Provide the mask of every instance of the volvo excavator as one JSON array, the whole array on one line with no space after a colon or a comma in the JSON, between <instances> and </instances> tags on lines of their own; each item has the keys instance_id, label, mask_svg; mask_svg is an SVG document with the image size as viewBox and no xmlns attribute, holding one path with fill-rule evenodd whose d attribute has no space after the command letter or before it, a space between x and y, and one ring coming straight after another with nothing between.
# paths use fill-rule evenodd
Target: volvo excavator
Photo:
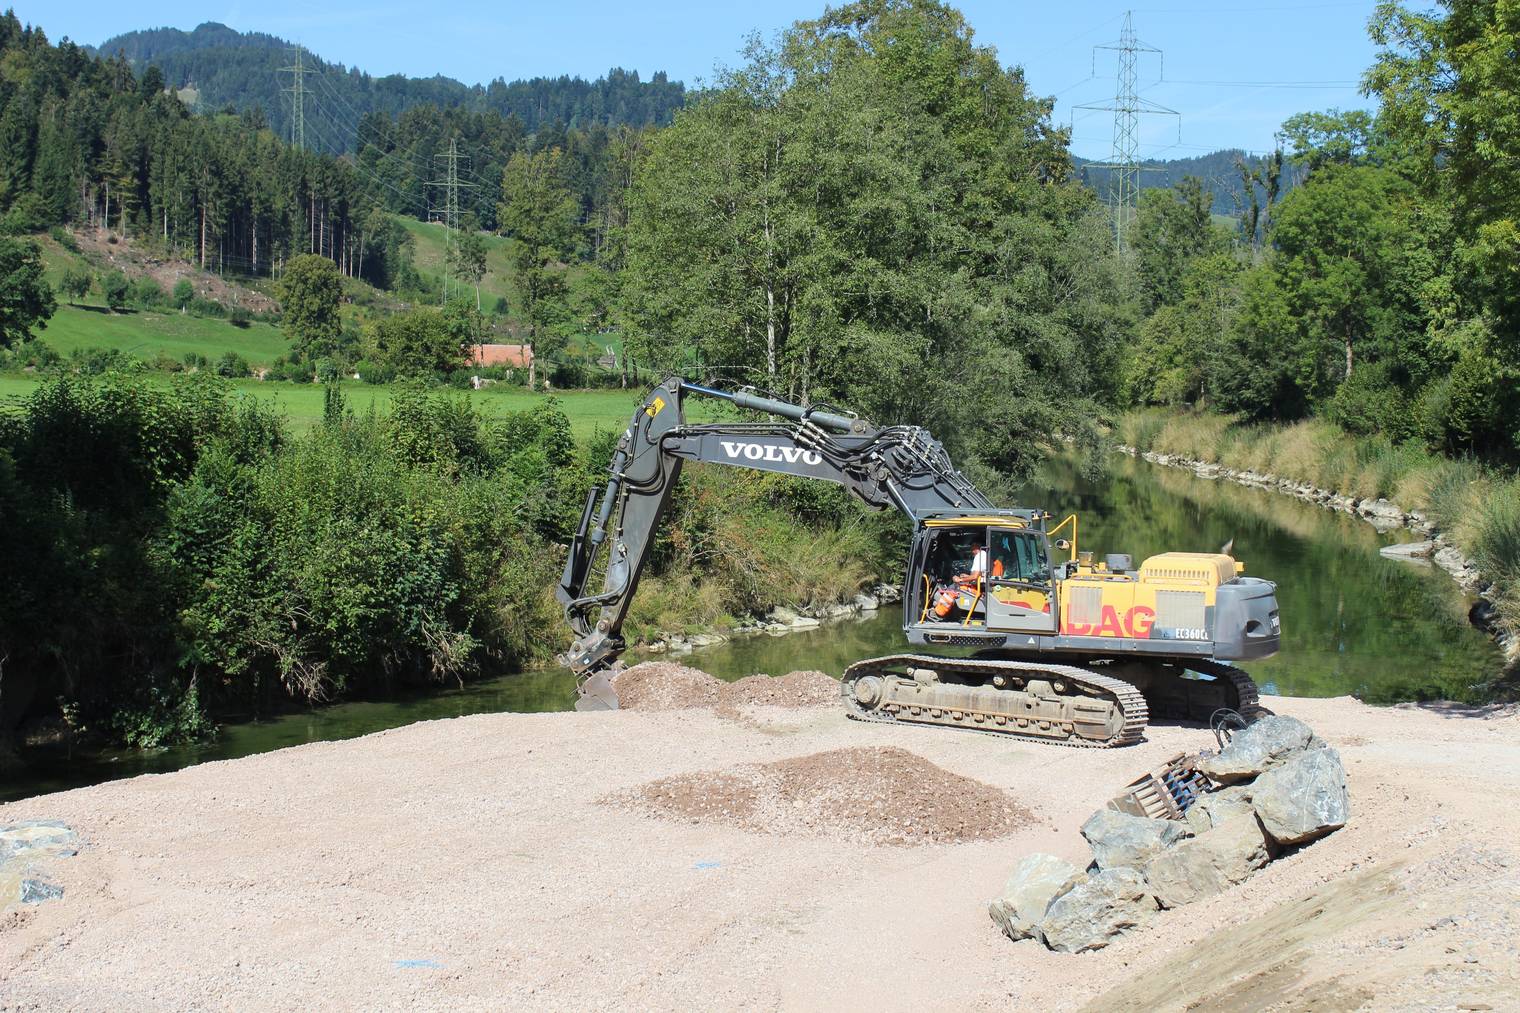
<instances>
[{"instance_id":1,"label":"volvo excavator","mask_svg":"<svg viewBox=\"0 0 1520 1013\"><path fill-rule=\"evenodd\" d=\"M858 661L844 672L841 687L847 715L858 720L942 726L1076 746L1115 747L1139 742L1150 716L1206 722L1223 713L1251 719L1262 712L1253 680L1229 661L1269 657L1280 645L1279 615L1273 582L1243 575L1244 565L1222 553L1163 552L1134 567L1130 556L1112 553L1099 562L1078 547L1076 515L1052 525L1053 515L1038 508L997 508L953 465L940 443L921 427L876 425L824 405L803 407L749 389L721 390L670 377L647 396L617 445L606 485L590 490L556 593L575 638L561 660L577 675L577 710L616 709L611 673L625 644L620 631L683 463L688 461L750 469L838 483L874 509L896 508L914 525L903 588L903 629L910 644L927 649ZM683 406L687 397L717 398L770 421L687 423Z\"/></svg>"}]
</instances>

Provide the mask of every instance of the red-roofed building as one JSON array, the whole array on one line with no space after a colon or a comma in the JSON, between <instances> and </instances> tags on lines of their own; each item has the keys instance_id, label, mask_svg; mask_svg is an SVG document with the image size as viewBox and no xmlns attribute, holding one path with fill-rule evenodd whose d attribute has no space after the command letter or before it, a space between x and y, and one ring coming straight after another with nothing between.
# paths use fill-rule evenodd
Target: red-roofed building
<instances>
[{"instance_id":1,"label":"red-roofed building","mask_svg":"<svg viewBox=\"0 0 1520 1013\"><path fill-rule=\"evenodd\" d=\"M471 358L472 364L484 366L504 366L510 368L532 368L534 364L534 353L531 345L486 343L473 347Z\"/></svg>"}]
</instances>

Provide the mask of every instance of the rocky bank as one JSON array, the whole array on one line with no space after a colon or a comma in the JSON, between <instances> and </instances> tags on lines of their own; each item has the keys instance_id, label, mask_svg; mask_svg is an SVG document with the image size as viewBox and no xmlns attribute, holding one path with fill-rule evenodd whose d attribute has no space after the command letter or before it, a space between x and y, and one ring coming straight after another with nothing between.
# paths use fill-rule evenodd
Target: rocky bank
<instances>
[{"instance_id":1,"label":"rocky bank","mask_svg":"<svg viewBox=\"0 0 1520 1013\"><path fill-rule=\"evenodd\" d=\"M1463 592L1475 600L1468 614L1473 625L1492 636L1504 651L1507 664L1520 663L1520 635L1503 624L1491 596L1493 582L1421 511L1408 510L1385 498L1357 498L1278 475L1238 469L1182 456L1146 451L1120 444L1117 451L1159 466L1185 469L1204 479L1226 481L1285 494L1330 509L1360 517L1380 532L1408 529L1421 540L1384 548L1383 556L1431 563L1450 575Z\"/></svg>"}]
</instances>

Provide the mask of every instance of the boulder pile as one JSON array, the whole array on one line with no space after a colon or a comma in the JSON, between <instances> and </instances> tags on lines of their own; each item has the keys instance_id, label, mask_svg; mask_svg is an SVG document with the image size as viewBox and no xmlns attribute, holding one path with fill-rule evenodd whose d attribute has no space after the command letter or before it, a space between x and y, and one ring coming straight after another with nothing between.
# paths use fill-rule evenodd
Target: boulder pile
<instances>
[{"instance_id":1,"label":"boulder pile","mask_svg":"<svg viewBox=\"0 0 1520 1013\"><path fill-rule=\"evenodd\" d=\"M1204 757L1195 765L1215 786L1189 807L1183 820L1151 819L1106 808L1095 813L1080 829L1093 857L1085 870L1050 854L1032 854L1017 865L999 897L991 902L988 914L1010 940L1034 939L1059 952L1080 952L1105 947L1112 938L1136 926L1159 909L1178 907L1216 894L1240 882L1288 849L1304 845L1346 824L1350 810L1346 776L1338 753L1318 738L1308 726L1289 716L1268 716L1239 732L1218 755Z\"/></svg>"}]
</instances>

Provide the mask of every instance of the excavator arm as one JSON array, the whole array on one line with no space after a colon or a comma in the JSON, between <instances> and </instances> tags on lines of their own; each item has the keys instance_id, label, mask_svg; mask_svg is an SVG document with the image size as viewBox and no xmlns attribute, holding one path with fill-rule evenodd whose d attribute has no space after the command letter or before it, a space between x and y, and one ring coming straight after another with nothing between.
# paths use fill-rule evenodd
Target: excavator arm
<instances>
[{"instance_id":1,"label":"excavator arm","mask_svg":"<svg viewBox=\"0 0 1520 1013\"><path fill-rule=\"evenodd\" d=\"M622 626L683 463L689 461L759 470L838 483L874 508L895 507L914 520L938 511L989 508L993 505L953 466L940 444L924 429L908 426L876 427L856 417L776 400L748 391L725 391L687 383L673 376L651 392L633 416L614 453L606 486L590 490L556 593L575 638L562 660L577 674L578 709L613 709L618 703L606 673L623 649ZM686 396L714 397L775 418L772 422L686 424L683 401Z\"/></svg>"}]
</instances>

